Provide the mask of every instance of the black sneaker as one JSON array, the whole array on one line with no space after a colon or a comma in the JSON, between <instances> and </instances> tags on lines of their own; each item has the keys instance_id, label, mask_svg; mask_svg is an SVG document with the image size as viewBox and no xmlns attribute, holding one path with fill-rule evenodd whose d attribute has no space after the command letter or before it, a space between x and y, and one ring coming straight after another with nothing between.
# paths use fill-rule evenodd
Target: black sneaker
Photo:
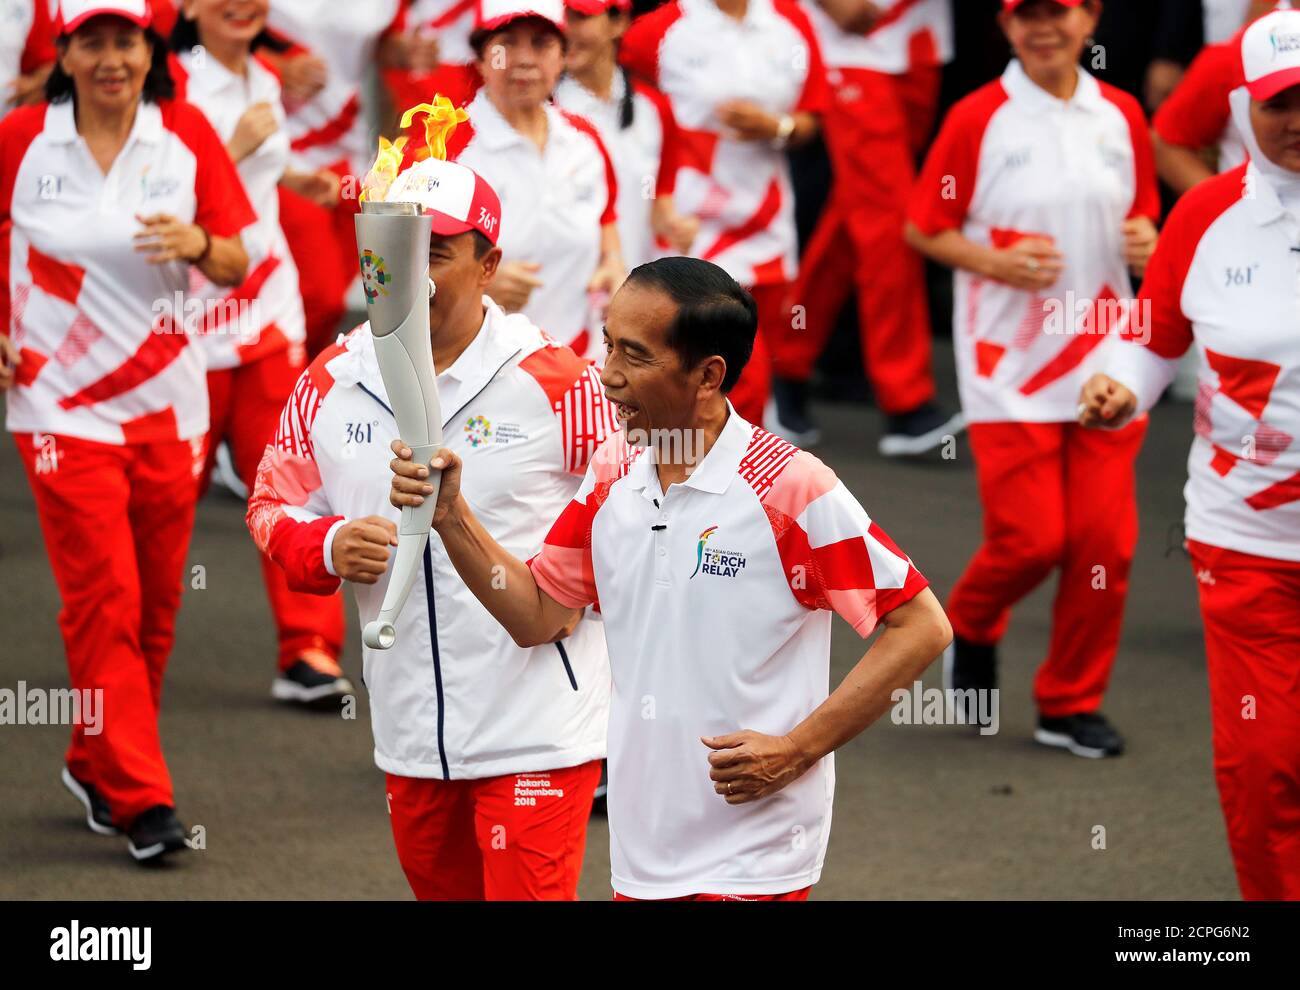
<instances>
[{"instance_id":1,"label":"black sneaker","mask_svg":"<svg viewBox=\"0 0 1300 990\"><path fill-rule=\"evenodd\" d=\"M942 444L946 437L958 435L965 427L964 416L960 412L950 413L933 402L928 402L907 413L886 416L885 432L879 442L879 454L890 457L915 456L929 452Z\"/></svg>"},{"instance_id":2,"label":"black sneaker","mask_svg":"<svg viewBox=\"0 0 1300 990\"><path fill-rule=\"evenodd\" d=\"M89 828L97 834L111 836L120 834L120 830L114 825L111 811L107 803L91 784L77 779L66 766L62 769L61 779L63 784L82 804L86 812L86 821Z\"/></svg>"},{"instance_id":3,"label":"black sneaker","mask_svg":"<svg viewBox=\"0 0 1300 990\"><path fill-rule=\"evenodd\" d=\"M127 831L129 851L136 861L145 862L154 860L187 847L188 845L185 829L176 817L174 809L166 805L156 805L136 816Z\"/></svg>"},{"instance_id":4,"label":"black sneaker","mask_svg":"<svg viewBox=\"0 0 1300 990\"><path fill-rule=\"evenodd\" d=\"M314 708L335 708L343 698L354 693L353 687L337 663L327 654L319 650L309 650L304 652L291 666L279 674L272 686L272 698Z\"/></svg>"},{"instance_id":5,"label":"black sneaker","mask_svg":"<svg viewBox=\"0 0 1300 990\"><path fill-rule=\"evenodd\" d=\"M764 427L770 432L800 447L807 447L819 443L821 439L820 430L812 420L809 408L809 388L807 382L775 377L771 381L771 394L764 415Z\"/></svg>"},{"instance_id":6,"label":"black sneaker","mask_svg":"<svg viewBox=\"0 0 1300 990\"><path fill-rule=\"evenodd\" d=\"M1067 749L1076 756L1095 759L1123 754L1125 746L1125 740L1100 712L1092 712L1051 719L1040 715L1034 735L1035 741L1048 746Z\"/></svg>"},{"instance_id":7,"label":"black sneaker","mask_svg":"<svg viewBox=\"0 0 1300 990\"><path fill-rule=\"evenodd\" d=\"M997 648L995 644L977 644L955 636L943 655L943 683L945 690L954 692L987 691L997 688ZM966 701L970 696L957 693L954 697L954 711L964 724L977 724L978 711L968 711Z\"/></svg>"}]
</instances>

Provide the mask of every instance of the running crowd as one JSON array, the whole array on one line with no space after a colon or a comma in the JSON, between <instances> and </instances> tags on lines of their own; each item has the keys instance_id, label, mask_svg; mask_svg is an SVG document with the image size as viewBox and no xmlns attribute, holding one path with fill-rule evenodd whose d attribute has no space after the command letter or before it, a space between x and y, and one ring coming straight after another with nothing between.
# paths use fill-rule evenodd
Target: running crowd
<instances>
[{"instance_id":1,"label":"running crowd","mask_svg":"<svg viewBox=\"0 0 1300 990\"><path fill-rule=\"evenodd\" d=\"M1151 408L1177 380L1194 382L1185 530L1203 617L1217 785L1243 897L1300 899L1300 28L1287 0L1158 4L1162 28L1197 37L1182 65L1152 41L1127 90L1107 81L1109 0L990 0L957 13L949 0L570 0L0 0L0 78L0 386L63 604L59 620L72 687L103 690L102 733L74 729L61 776L98 834L122 835L141 862L186 848L157 724L196 503L215 475L245 499L280 649L271 693L285 703L334 708L348 695L342 581L352 585L363 624L380 612L400 509L433 497L430 470L442 472L422 586L398 619L396 648L361 652L397 855L418 898L574 898L593 796L607 788L616 899L805 899L820 875L830 829L834 750L867 728L942 653L945 683L969 700L998 685L998 649L1015 603L1059 571L1049 650L1034 679L1038 742L1090 758L1121 756L1125 738L1100 711L1118 647L1138 526L1135 466ZM968 432L983 513L983 543L941 605L917 566L818 457L809 383L852 294L865 375L882 417L880 456L923 457ZM430 333L447 446L422 465L400 439L369 327L344 322L389 276L382 259L358 256L354 224L363 193L418 204L432 219ZM960 20L982 5L1010 60L939 113ZM952 333L961 409L944 408L935 387L926 260L953 272ZM800 150L822 144L835 177L812 233L800 241L795 206L812 188ZM829 688L831 612L872 642L853 672Z\"/></svg>"}]
</instances>

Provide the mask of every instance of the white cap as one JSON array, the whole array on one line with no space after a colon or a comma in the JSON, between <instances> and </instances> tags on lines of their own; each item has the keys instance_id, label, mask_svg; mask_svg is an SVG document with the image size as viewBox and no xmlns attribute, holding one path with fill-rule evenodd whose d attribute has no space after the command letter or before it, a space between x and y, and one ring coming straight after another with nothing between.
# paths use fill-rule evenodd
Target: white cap
<instances>
[{"instance_id":1,"label":"white cap","mask_svg":"<svg viewBox=\"0 0 1300 990\"><path fill-rule=\"evenodd\" d=\"M148 0L116 0L116 2L102 2L102 0L60 0L58 17L56 23L56 33L61 35L71 33L89 18L100 15L112 15L121 17L143 28L150 25L152 18L152 11Z\"/></svg>"},{"instance_id":2,"label":"white cap","mask_svg":"<svg viewBox=\"0 0 1300 990\"><path fill-rule=\"evenodd\" d=\"M564 0L481 0L474 32L493 31L514 20L530 17L538 18L551 24L562 34L566 32L565 4Z\"/></svg>"},{"instance_id":3,"label":"white cap","mask_svg":"<svg viewBox=\"0 0 1300 990\"><path fill-rule=\"evenodd\" d=\"M1300 85L1300 10L1279 9L1257 20L1243 33L1241 54L1245 85L1254 100L1267 100L1288 87Z\"/></svg>"},{"instance_id":4,"label":"white cap","mask_svg":"<svg viewBox=\"0 0 1300 990\"><path fill-rule=\"evenodd\" d=\"M478 230L495 246L499 235L501 211L500 202L495 190L480 176L467 166L431 157L408 168L398 175L383 197L386 202L411 202L419 204L424 213L433 217L432 232L442 236L451 236L471 230Z\"/></svg>"}]
</instances>

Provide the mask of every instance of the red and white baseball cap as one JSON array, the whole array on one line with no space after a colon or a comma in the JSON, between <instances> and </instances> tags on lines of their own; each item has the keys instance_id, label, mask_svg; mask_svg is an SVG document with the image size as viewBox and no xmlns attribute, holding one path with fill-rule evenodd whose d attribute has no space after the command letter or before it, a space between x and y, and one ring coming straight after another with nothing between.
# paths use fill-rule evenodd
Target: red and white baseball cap
<instances>
[{"instance_id":1,"label":"red and white baseball cap","mask_svg":"<svg viewBox=\"0 0 1300 990\"><path fill-rule=\"evenodd\" d=\"M515 20L532 17L548 22L563 34L566 28L565 15L565 0L480 0L474 33L494 31Z\"/></svg>"},{"instance_id":2,"label":"red and white baseball cap","mask_svg":"<svg viewBox=\"0 0 1300 990\"><path fill-rule=\"evenodd\" d=\"M102 2L102 0L60 0L56 29L57 34L70 34L89 18L100 15L111 15L121 17L143 28L149 26L152 20L152 11L149 0L116 0L116 2Z\"/></svg>"},{"instance_id":3,"label":"red and white baseball cap","mask_svg":"<svg viewBox=\"0 0 1300 990\"><path fill-rule=\"evenodd\" d=\"M441 236L453 236L471 230L478 230L495 246L499 236L501 216L500 198L488 182L467 166L434 158L429 158L401 172L386 192L384 200L388 202L415 202L433 219L432 232Z\"/></svg>"},{"instance_id":4,"label":"red and white baseball cap","mask_svg":"<svg viewBox=\"0 0 1300 990\"><path fill-rule=\"evenodd\" d=\"M628 13L631 9L631 0L565 0L565 6L576 13L588 16L596 16L613 9Z\"/></svg>"},{"instance_id":5,"label":"red and white baseball cap","mask_svg":"<svg viewBox=\"0 0 1300 990\"><path fill-rule=\"evenodd\" d=\"M1029 0L1003 0L1003 9L1006 11L1013 11ZM1066 7L1077 7L1083 5L1087 0L1055 0L1056 3Z\"/></svg>"},{"instance_id":6,"label":"red and white baseball cap","mask_svg":"<svg viewBox=\"0 0 1300 990\"><path fill-rule=\"evenodd\" d=\"M1254 100L1267 100L1283 90L1300 84L1300 10L1279 9L1257 20L1243 33L1241 54L1244 83Z\"/></svg>"}]
</instances>

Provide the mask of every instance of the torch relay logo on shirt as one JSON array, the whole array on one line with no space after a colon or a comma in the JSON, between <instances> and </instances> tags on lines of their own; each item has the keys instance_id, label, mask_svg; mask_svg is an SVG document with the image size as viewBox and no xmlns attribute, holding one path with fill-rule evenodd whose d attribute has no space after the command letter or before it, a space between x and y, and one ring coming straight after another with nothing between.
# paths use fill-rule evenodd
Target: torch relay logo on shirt
<instances>
[{"instance_id":1,"label":"torch relay logo on shirt","mask_svg":"<svg viewBox=\"0 0 1300 990\"><path fill-rule=\"evenodd\" d=\"M701 573L725 577L736 577L744 568L747 561L745 555L739 551L722 549L708 546L709 541L718 529L716 525L706 529L699 535L697 549L697 563L690 579Z\"/></svg>"}]
</instances>

